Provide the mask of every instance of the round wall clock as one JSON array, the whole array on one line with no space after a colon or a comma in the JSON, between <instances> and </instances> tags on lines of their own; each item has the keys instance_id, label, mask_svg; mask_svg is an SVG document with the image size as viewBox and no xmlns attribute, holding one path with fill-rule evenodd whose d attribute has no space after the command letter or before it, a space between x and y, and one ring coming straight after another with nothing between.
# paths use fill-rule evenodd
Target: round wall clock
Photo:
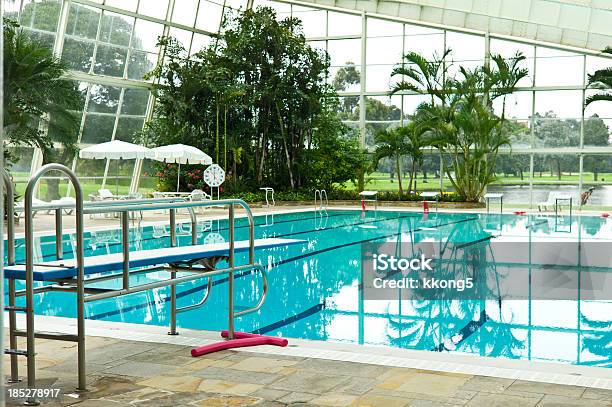
<instances>
[{"instance_id":1,"label":"round wall clock","mask_svg":"<svg viewBox=\"0 0 612 407\"><path fill-rule=\"evenodd\" d=\"M224 182L225 178L225 171L217 164L213 164L207 167L203 173L203 178L207 185L211 187L218 187Z\"/></svg>"}]
</instances>

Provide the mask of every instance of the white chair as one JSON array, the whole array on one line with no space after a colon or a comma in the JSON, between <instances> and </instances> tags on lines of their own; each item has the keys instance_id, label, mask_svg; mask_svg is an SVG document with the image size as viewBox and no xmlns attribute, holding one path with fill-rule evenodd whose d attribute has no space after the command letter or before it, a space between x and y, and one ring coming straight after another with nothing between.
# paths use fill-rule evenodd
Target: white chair
<instances>
[{"instance_id":1,"label":"white chair","mask_svg":"<svg viewBox=\"0 0 612 407\"><path fill-rule=\"evenodd\" d=\"M544 211L548 210L548 207L552 207L554 208L555 203L555 199L558 194L555 192L550 192L547 198L547 201L540 202L537 204L538 210L539 211L545 210Z\"/></svg>"},{"instance_id":2,"label":"white chair","mask_svg":"<svg viewBox=\"0 0 612 407\"><path fill-rule=\"evenodd\" d=\"M212 197L202 190L200 189L196 189L192 191L188 197L188 200L192 202L196 202L207 201L212 200ZM205 208L205 207L201 206L196 208L197 212L202 214Z\"/></svg>"}]
</instances>

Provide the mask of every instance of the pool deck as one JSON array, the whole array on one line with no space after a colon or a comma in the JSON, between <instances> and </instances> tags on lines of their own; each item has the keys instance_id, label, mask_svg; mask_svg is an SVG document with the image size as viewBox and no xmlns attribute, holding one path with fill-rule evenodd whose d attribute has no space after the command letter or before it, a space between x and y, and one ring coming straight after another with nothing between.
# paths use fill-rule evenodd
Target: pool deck
<instances>
[{"instance_id":1,"label":"pool deck","mask_svg":"<svg viewBox=\"0 0 612 407\"><path fill-rule=\"evenodd\" d=\"M403 368L309 357L274 354L270 347L261 347L266 353L255 350L225 351L196 358L189 357L190 346L165 343L145 342L89 335L86 342L88 367L87 379L89 391L77 394L74 390L76 383L76 344L43 340L37 341L38 362L37 371L39 388L60 388L60 398L43 400L43 406L66 406L73 405L87 407L128 406L278 406L378 406L383 407L406 406L556 406L612 407L612 390L544 383L515 379L508 379L458 373L440 372L423 369ZM18 405L22 400L8 399L6 405ZM20 367L23 373L26 364L22 361ZM23 387L22 383L11 386Z\"/></svg>"}]
</instances>

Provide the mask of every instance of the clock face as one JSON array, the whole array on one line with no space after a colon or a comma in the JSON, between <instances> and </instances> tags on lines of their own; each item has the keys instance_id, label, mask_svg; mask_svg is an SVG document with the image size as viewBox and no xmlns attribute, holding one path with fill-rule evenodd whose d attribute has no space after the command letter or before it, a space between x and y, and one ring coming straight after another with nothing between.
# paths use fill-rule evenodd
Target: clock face
<instances>
[{"instance_id":1,"label":"clock face","mask_svg":"<svg viewBox=\"0 0 612 407\"><path fill-rule=\"evenodd\" d=\"M211 187L218 187L224 182L225 178L225 172L220 166L216 164L212 164L204 171L203 176L205 183Z\"/></svg>"}]
</instances>

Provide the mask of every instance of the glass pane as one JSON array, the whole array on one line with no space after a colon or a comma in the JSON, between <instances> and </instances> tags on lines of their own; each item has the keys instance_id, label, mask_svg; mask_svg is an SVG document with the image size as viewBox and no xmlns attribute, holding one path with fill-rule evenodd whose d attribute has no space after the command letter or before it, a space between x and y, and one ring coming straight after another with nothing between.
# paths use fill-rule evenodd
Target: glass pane
<instances>
[{"instance_id":1,"label":"glass pane","mask_svg":"<svg viewBox=\"0 0 612 407\"><path fill-rule=\"evenodd\" d=\"M447 32L446 43L446 47L452 50L451 58L455 61L478 60L483 61L485 56L485 42L484 37L466 34L451 32Z\"/></svg>"},{"instance_id":2,"label":"glass pane","mask_svg":"<svg viewBox=\"0 0 612 407\"><path fill-rule=\"evenodd\" d=\"M605 101L595 101L585 106L585 117L596 115L602 118L608 119L612 119L612 103ZM601 93L605 93L605 91L598 91L590 89L586 91L586 96L587 98L596 94Z\"/></svg>"},{"instance_id":3,"label":"glass pane","mask_svg":"<svg viewBox=\"0 0 612 407\"><path fill-rule=\"evenodd\" d=\"M331 67L330 70L329 81L337 92L356 92L360 90L360 69L354 65L346 65L348 66L336 67Z\"/></svg>"},{"instance_id":4,"label":"glass pane","mask_svg":"<svg viewBox=\"0 0 612 407\"><path fill-rule=\"evenodd\" d=\"M401 116L401 96L394 96L390 97L382 96L376 97L366 97L366 120L371 121L392 121L400 120Z\"/></svg>"},{"instance_id":5,"label":"glass pane","mask_svg":"<svg viewBox=\"0 0 612 407\"><path fill-rule=\"evenodd\" d=\"M85 72L89 72L92 64L94 48L95 46L93 42L88 42L66 37L62 53L62 58L68 65L70 69Z\"/></svg>"},{"instance_id":6,"label":"glass pane","mask_svg":"<svg viewBox=\"0 0 612 407\"><path fill-rule=\"evenodd\" d=\"M399 76L391 77L391 73L395 65L369 65L366 70L366 91L388 91L396 83L402 79Z\"/></svg>"},{"instance_id":7,"label":"glass pane","mask_svg":"<svg viewBox=\"0 0 612 407\"><path fill-rule=\"evenodd\" d=\"M139 19L135 22L134 35L133 37L131 47L136 49L154 52L158 50L157 44L159 35L160 37L163 33L163 25L145 20Z\"/></svg>"},{"instance_id":8,"label":"glass pane","mask_svg":"<svg viewBox=\"0 0 612 407\"><path fill-rule=\"evenodd\" d=\"M402 24L385 20L374 18L367 18L367 37L388 36L399 36L403 35L403 29Z\"/></svg>"},{"instance_id":9,"label":"glass pane","mask_svg":"<svg viewBox=\"0 0 612 407\"><path fill-rule=\"evenodd\" d=\"M532 116L532 102L533 96L532 92L516 92L505 97L498 97L493 101L494 113L501 116L504 111L507 118L527 120Z\"/></svg>"},{"instance_id":10,"label":"glass pane","mask_svg":"<svg viewBox=\"0 0 612 407\"><path fill-rule=\"evenodd\" d=\"M606 147L611 146L612 130L610 121L607 122L596 115L589 117L585 117L584 126L584 145L589 146Z\"/></svg>"},{"instance_id":11,"label":"glass pane","mask_svg":"<svg viewBox=\"0 0 612 407\"><path fill-rule=\"evenodd\" d=\"M324 37L326 34L326 12L322 10L315 10L317 11L294 12L293 17L300 19L302 22L305 37Z\"/></svg>"},{"instance_id":12,"label":"glass pane","mask_svg":"<svg viewBox=\"0 0 612 407\"><path fill-rule=\"evenodd\" d=\"M143 51L131 50L130 53L130 59L128 67L128 79L142 80L144 75L152 70L155 66L157 62L157 54L148 53Z\"/></svg>"},{"instance_id":13,"label":"glass pane","mask_svg":"<svg viewBox=\"0 0 612 407\"><path fill-rule=\"evenodd\" d=\"M144 15L153 17L165 20L168 7L169 0L156 0L154 1L141 1L139 6L138 13Z\"/></svg>"},{"instance_id":14,"label":"glass pane","mask_svg":"<svg viewBox=\"0 0 612 407\"><path fill-rule=\"evenodd\" d=\"M345 121L359 121L359 96L349 96L345 97L340 97L338 103L337 111L341 119Z\"/></svg>"},{"instance_id":15,"label":"glass pane","mask_svg":"<svg viewBox=\"0 0 612 407\"><path fill-rule=\"evenodd\" d=\"M119 117L119 120L116 134L114 139L130 142L134 142L134 138L142 129L144 122L144 118Z\"/></svg>"},{"instance_id":16,"label":"glass pane","mask_svg":"<svg viewBox=\"0 0 612 407\"><path fill-rule=\"evenodd\" d=\"M361 58L361 39L348 39L346 40L332 40L328 41L328 51L330 58L331 65L339 66L340 65L344 65L350 62L356 64L360 64Z\"/></svg>"},{"instance_id":17,"label":"glass pane","mask_svg":"<svg viewBox=\"0 0 612 407\"><path fill-rule=\"evenodd\" d=\"M584 56L556 57L538 57L536 60L536 86L566 86L573 85L578 86L583 84Z\"/></svg>"},{"instance_id":18,"label":"glass pane","mask_svg":"<svg viewBox=\"0 0 612 407\"><path fill-rule=\"evenodd\" d=\"M542 116L550 112L554 113L558 117L578 118L581 117L582 111L582 91L569 91L540 91L536 92L535 105L535 111Z\"/></svg>"},{"instance_id":19,"label":"glass pane","mask_svg":"<svg viewBox=\"0 0 612 407\"><path fill-rule=\"evenodd\" d=\"M536 116L534 123L534 134L535 138L534 142L536 147L552 147L559 148L579 146L580 136L580 121L577 119L565 119L556 117L550 112L543 116Z\"/></svg>"},{"instance_id":20,"label":"glass pane","mask_svg":"<svg viewBox=\"0 0 612 407\"><path fill-rule=\"evenodd\" d=\"M120 14L108 12L104 12L102 17L99 40L108 43L116 45L128 46L130 41L134 23L134 18L129 17Z\"/></svg>"},{"instance_id":21,"label":"glass pane","mask_svg":"<svg viewBox=\"0 0 612 407\"><path fill-rule=\"evenodd\" d=\"M194 33L192 41L191 50L191 54L193 54L198 52L205 48L215 40L215 38L209 36L196 33Z\"/></svg>"},{"instance_id":22,"label":"glass pane","mask_svg":"<svg viewBox=\"0 0 612 407\"><path fill-rule=\"evenodd\" d=\"M435 34L433 35L416 35L406 36L404 46L404 53L414 52L430 60L434 58L434 56L441 56L444 48L444 36L441 34Z\"/></svg>"},{"instance_id":23,"label":"glass pane","mask_svg":"<svg viewBox=\"0 0 612 407\"><path fill-rule=\"evenodd\" d=\"M90 98L88 108L88 112L112 113L116 113L118 107L121 88L115 87L109 87L102 85L92 84L90 90Z\"/></svg>"},{"instance_id":24,"label":"glass pane","mask_svg":"<svg viewBox=\"0 0 612 407\"><path fill-rule=\"evenodd\" d=\"M169 35L174 38L182 45L185 50L189 51L190 43L191 45L192 32L185 30L172 27L169 31Z\"/></svg>"},{"instance_id":25,"label":"glass pane","mask_svg":"<svg viewBox=\"0 0 612 407\"><path fill-rule=\"evenodd\" d=\"M189 27L193 27L196 15L197 15L198 0L183 0L174 2L174 9L172 15L172 22L189 26Z\"/></svg>"},{"instance_id":26,"label":"glass pane","mask_svg":"<svg viewBox=\"0 0 612 407\"><path fill-rule=\"evenodd\" d=\"M367 57L367 64L395 64L401 62L403 53L402 47L403 39L400 35L399 37L388 37L368 38L366 47Z\"/></svg>"},{"instance_id":27,"label":"glass pane","mask_svg":"<svg viewBox=\"0 0 612 407\"><path fill-rule=\"evenodd\" d=\"M96 144L109 141L111 140L113 130L116 117L103 115L87 114L83 131L81 142L85 144Z\"/></svg>"},{"instance_id":28,"label":"glass pane","mask_svg":"<svg viewBox=\"0 0 612 407\"><path fill-rule=\"evenodd\" d=\"M590 155L585 155L583 159L583 191L588 190L590 186L595 188L588 199L585 207L592 210L599 209L610 209L612 206L612 149L608 154Z\"/></svg>"},{"instance_id":29,"label":"glass pane","mask_svg":"<svg viewBox=\"0 0 612 407\"><path fill-rule=\"evenodd\" d=\"M530 156L525 154L499 154L496 160L496 181L487 188L487 192L496 193L504 193L504 203L526 207L530 204L529 190L530 168ZM488 226L496 227L493 224Z\"/></svg>"},{"instance_id":30,"label":"glass pane","mask_svg":"<svg viewBox=\"0 0 612 407\"><path fill-rule=\"evenodd\" d=\"M200 29L215 33L219 32L219 26L220 26L223 7L221 5L203 0L201 0L200 9L197 18L196 27Z\"/></svg>"},{"instance_id":31,"label":"glass pane","mask_svg":"<svg viewBox=\"0 0 612 407\"><path fill-rule=\"evenodd\" d=\"M534 184L533 191L533 203L546 202L550 193L569 195L573 196L574 202L578 202L579 196L578 184L579 178L579 157L572 154L539 154L534 156L534 169L533 180Z\"/></svg>"},{"instance_id":32,"label":"glass pane","mask_svg":"<svg viewBox=\"0 0 612 407\"><path fill-rule=\"evenodd\" d=\"M109 6L118 8L129 11L135 12L138 5L138 0L106 0L105 4ZM146 2L149 3L154 3L152 2Z\"/></svg>"},{"instance_id":33,"label":"glass pane","mask_svg":"<svg viewBox=\"0 0 612 407\"><path fill-rule=\"evenodd\" d=\"M125 63L127 55L127 49L116 47L101 45L99 45L97 51L95 60L94 71L95 73L104 75L122 77L124 72Z\"/></svg>"},{"instance_id":34,"label":"glass pane","mask_svg":"<svg viewBox=\"0 0 612 407\"><path fill-rule=\"evenodd\" d=\"M357 35L361 34L361 27L362 25L361 16L329 11L328 14L328 36L343 35Z\"/></svg>"},{"instance_id":35,"label":"glass pane","mask_svg":"<svg viewBox=\"0 0 612 407\"><path fill-rule=\"evenodd\" d=\"M44 45L47 49L53 49L55 41L55 34L43 32L32 31L28 29L24 29L24 31L29 38Z\"/></svg>"},{"instance_id":36,"label":"glass pane","mask_svg":"<svg viewBox=\"0 0 612 407\"><path fill-rule=\"evenodd\" d=\"M77 159L76 170L76 174L82 182L82 186L85 196L89 196L89 194L95 194L101 187L103 177L107 160L89 159Z\"/></svg>"},{"instance_id":37,"label":"glass pane","mask_svg":"<svg viewBox=\"0 0 612 407\"><path fill-rule=\"evenodd\" d=\"M95 40L97 33L98 26L100 19L100 9L72 3L70 8L66 30L66 35L70 35Z\"/></svg>"},{"instance_id":38,"label":"glass pane","mask_svg":"<svg viewBox=\"0 0 612 407\"><path fill-rule=\"evenodd\" d=\"M121 110L121 114L132 115L143 115L145 114L148 101L149 97L149 91L145 89L125 89L124 92L123 102Z\"/></svg>"},{"instance_id":39,"label":"glass pane","mask_svg":"<svg viewBox=\"0 0 612 407\"><path fill-rule=\"evenodd\" d=\"M45 1L36 1L24 0L20 18L20 23L22 26L55 33L57 29L57 25L59 20L60 7L60 1L49 0Z\"/></svg>"}]
</instances>

